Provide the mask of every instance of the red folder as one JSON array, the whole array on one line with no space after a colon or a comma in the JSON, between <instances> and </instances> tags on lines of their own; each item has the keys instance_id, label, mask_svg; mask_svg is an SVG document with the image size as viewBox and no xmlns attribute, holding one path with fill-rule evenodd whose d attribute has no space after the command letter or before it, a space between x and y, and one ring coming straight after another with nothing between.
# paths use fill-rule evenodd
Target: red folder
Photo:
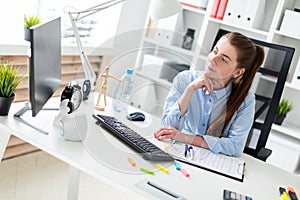
<instances>
[{"instance_id":1,"label":"red folder","mask_svg":"<svg viewBox=\"0 0 300 200\"><path fill-rule=\"evenodd\" d=\"M214 0L211 12L210 17L215 18L216 18L219 6L221 0Z\"/></svg>"},{"instance_id":2,"label":"red folder","mask_svg":"<svg viewBox=\"0 0 300 200\"><path fill-rule=\"evenodd\" d=\"M199 6L190 4L188 4L190 3L180 2L181 5L188 6L194 8L199 8Z\"/></svg>"},{"instance_id":3,"label":"red folder","mask_svg":"<svg viewBox=\"0 0 300 200\"><path fill-rule=\"evenodd\" d=\"M219 6L218 9L216 16L217 19L223 20L224 15L226 10L226 5L227 7L228 0L220 0Z\"/></svg>"}]
</instances>

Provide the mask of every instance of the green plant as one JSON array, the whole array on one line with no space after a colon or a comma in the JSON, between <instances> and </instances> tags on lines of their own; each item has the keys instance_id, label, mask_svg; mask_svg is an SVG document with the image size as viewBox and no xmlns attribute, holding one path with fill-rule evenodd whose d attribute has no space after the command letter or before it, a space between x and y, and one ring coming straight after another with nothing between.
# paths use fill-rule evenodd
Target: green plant
<instances>
[{"instance_id":1,"label":"green plant","mask_svg":"<svg viewBox=\"0 0 300 200\"><path fill-rule=\"evenodd\" d=\"M31 26L36 25L41 23L41 19L37 16L33 16L31 15L27 17L28 16L24 15L24 27L25 29L29 29Z\"/></svg>"},{"instance_id":2,"label":"green plant","mask_svg":"<svg viewBox=\"0 0 300 200\"><path fill-rule=\"evenodd\" d=\"M26 77L19 76L19 68L13 68L13 66L11 62L2 63L0 60L0 96L5 97L10 97L14 92L16 88L25 78Z\"/></svg>"},{"instance_id":3,"label":"green plant","mask_svg":"<svg viewBox=\"0 0 300 200\"><path fill-rule=\"evenodd\" d=\"M276 112L280 115L285 115L294 108L293 107L293 106L287 99L283 98L280 102L279 104Z\"/></svg>"}]
</instances>

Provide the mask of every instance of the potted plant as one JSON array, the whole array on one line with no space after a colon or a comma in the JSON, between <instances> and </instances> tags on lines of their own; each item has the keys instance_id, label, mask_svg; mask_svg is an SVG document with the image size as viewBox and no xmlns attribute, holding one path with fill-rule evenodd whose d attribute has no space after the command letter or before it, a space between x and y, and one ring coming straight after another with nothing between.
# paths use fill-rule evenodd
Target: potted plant
<instances>
[{"instance_id":1,"label":"potted plant","mask_svg":"<svg viewBox=\"0 0 300 200\"><path fill-rule=\"evenodd\" d=\"M0 60L0 115L7 115L9 111L12 102L13 102L15 95L15 90L18 85L23 81L25 77L19 76L19 68L13 68L13 66L11 62L2 63Z\"/></svg>"},{"instance_id":2,"label":"potted plant","mask_svg":"<svg viewBox=\"0 0 300 200\"><path fill-rule=\"evenodd\" d=\"M278 125L281 125L287 114L289 112L293 109L293 106L287 99L283 98L280 102L276 111L276 113L274 119L274 123Z\"/></svg>"},{"instance_id":3,"label":"potted plant","mask_svg":"<svg viewBox=\"0 0 300 200\"><path fill-rule=\"evenodd\" d=\"M28 41L29 41L30 37L30 35L29 28L33 26L41 23L41 19L37 16L33 16L33 15L28 16L24 15L24 39Z\"/></svg>"}]
</instances>

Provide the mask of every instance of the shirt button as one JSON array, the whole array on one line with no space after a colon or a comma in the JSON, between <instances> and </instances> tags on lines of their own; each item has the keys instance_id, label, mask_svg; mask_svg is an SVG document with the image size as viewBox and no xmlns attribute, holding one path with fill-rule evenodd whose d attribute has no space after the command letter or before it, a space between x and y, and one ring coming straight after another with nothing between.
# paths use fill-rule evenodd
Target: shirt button
<instances>
[{"instance_id":1,"label":"shirt button","mask_svg":"<svg viewBox=\"0 0 300 200\"><path fill-rule=\"evenodd\" d=\"M202 126L203 126L207 125L203 123Z\"/></svg>"}]
</instances>

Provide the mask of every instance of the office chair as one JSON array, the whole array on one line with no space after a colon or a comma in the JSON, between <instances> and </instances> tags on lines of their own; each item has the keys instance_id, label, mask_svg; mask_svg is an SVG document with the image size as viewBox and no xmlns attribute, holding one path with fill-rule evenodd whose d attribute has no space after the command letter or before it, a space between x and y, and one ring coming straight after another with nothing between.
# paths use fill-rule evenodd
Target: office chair
<instances>
[{"instance_id":1,"label":"office chair","mask_svg":"<svg viewBox=\"0 0 300 200\"><path fill-rule=\"evenodd\" d=\"M251 131L250 131L246 145L243 152L263 161L265 161L272 154L272 150L265 147L271 128L276 111L283 91L286 78L288 73L295 49L290 47L280 45L266 42L250 38L254 43L263 47L265 51L265 58L264 62L260 68L258 72L260 78L258 82L258 86L256 87L255 94L256 104L254 120ZM219 29L213 45L213 48L221 36L229 32L229 31L223 29Z\"/></svg>"}]
</instances>

